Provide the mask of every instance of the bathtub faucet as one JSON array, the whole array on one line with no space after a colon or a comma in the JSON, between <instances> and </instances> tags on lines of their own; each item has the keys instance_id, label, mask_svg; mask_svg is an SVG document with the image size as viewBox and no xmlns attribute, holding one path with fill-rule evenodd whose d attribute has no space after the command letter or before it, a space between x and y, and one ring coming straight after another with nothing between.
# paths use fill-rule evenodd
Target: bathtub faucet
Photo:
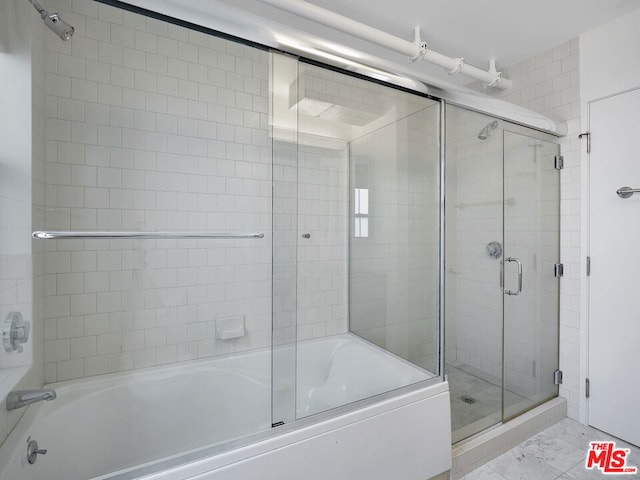
<instances>
[{"instance_id":1,"label":"bathtub faucet","mask_svg":"<svg viewBox=\"0 0 640 480\"><path fill-rule=\"evenodd\" d=\"M56 392L52 389L40 389L38 390L26 390L10 392L7 397L6 402L6 407L8 411L26 406L36 402L46 400L47 402L56 398Z\"/></svg>"}]
</instances>

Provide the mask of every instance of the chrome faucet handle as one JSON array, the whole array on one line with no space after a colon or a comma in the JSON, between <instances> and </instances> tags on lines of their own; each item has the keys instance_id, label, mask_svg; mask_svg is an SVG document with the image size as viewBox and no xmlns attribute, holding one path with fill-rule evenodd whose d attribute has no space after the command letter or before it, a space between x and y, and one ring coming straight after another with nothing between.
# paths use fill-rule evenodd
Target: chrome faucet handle
<instances>
[{"instance_id":1,"label":"chrome faucet handle","mask_svg":"<svg viewBox=\"0 0 640 480\"><path fill-rule=\"evenodd\" d=\"M28 341L30 330L30 325L29 321L25 320L20 312L10 312L4 322L2 337L3 346L6 352L18 351L19 353L23 351L22 345Z\"/></svg>"},{"instance_id":2,"label":"chrome faucet handle","mask_svg":"<svg viewBox=\"0 0 640 480\"><path fill-rule=\"evenodd\" d=\"M30 436L27 440L28 444L27 449L27 460L29 464L33 464L36 462L38 454L43 455L47 453L47 449L39 449L37 441L29 439L31 438Z\"/></svg>"}]
</instances>

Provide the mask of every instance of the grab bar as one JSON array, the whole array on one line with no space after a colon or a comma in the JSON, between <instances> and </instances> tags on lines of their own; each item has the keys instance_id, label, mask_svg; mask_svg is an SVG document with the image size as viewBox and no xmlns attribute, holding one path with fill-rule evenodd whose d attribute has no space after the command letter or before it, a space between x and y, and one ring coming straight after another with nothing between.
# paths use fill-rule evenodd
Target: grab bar
<instances>
[{"instance_id":1,"label":"grab bar","mask_svg":"<svg viewBox=\"0 0 640 480\"><path fill-rule=\"evenodd\" d=\"M222 239L236 239L263 238L264 234L260 232L250 233L210 232L144 232L122 231L35 231L31 234L33 238L42 240L57 239L205 239L209 238Z\"/></svg>"},{"instance_id":2,"label":"grab bar","mask_svg":"<svg viewBox=\"0 0 640 480\"><path fill-rule=\"evenodd\" d=\"M635 189L628 187L620 187L616 192L616 194L622 198L627 198L631 197L634 193L640 193L640 189Z\"/></svg>"}]
</instances>

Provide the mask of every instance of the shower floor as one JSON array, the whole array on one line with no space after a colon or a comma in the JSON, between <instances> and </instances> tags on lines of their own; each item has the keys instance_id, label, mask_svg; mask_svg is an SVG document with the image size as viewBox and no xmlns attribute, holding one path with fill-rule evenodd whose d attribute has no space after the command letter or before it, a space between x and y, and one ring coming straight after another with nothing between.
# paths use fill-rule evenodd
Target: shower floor
<instances>
[{"instance_id":1,"label":"shower floor","mask_svg":"<svg viewBox=\"0 0 640 480\"><path fill-rule=\"evenodd\" d=\"M452 427L452 441L455 443L501 422L502 418L502 390L500 386L467 372L464 365L456 366L448 364L446 369L450 388ZM505 407L515 407L525 409L533 405L531 401L510 391L505 390L504 395Z\"/></svg>"}]
</instances>

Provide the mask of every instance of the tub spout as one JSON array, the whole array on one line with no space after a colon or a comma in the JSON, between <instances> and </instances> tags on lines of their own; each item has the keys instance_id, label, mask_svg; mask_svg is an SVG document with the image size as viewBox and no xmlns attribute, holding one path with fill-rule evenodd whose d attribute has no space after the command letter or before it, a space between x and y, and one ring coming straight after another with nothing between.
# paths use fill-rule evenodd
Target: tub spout
<instances>
[{"instance_id":1,"label":"tub spout","mask_svg":"<svg viewBox=\"0 0 640 480\"><path fill-rule=\"evenodd\" d=\"M6 407L8 411L23 407L39 401L49 401L56 398L56 392L52 389L40 389L38 390L26 390L10 392L7 397L6 402Z\"/></svg>"}]
</instances>

